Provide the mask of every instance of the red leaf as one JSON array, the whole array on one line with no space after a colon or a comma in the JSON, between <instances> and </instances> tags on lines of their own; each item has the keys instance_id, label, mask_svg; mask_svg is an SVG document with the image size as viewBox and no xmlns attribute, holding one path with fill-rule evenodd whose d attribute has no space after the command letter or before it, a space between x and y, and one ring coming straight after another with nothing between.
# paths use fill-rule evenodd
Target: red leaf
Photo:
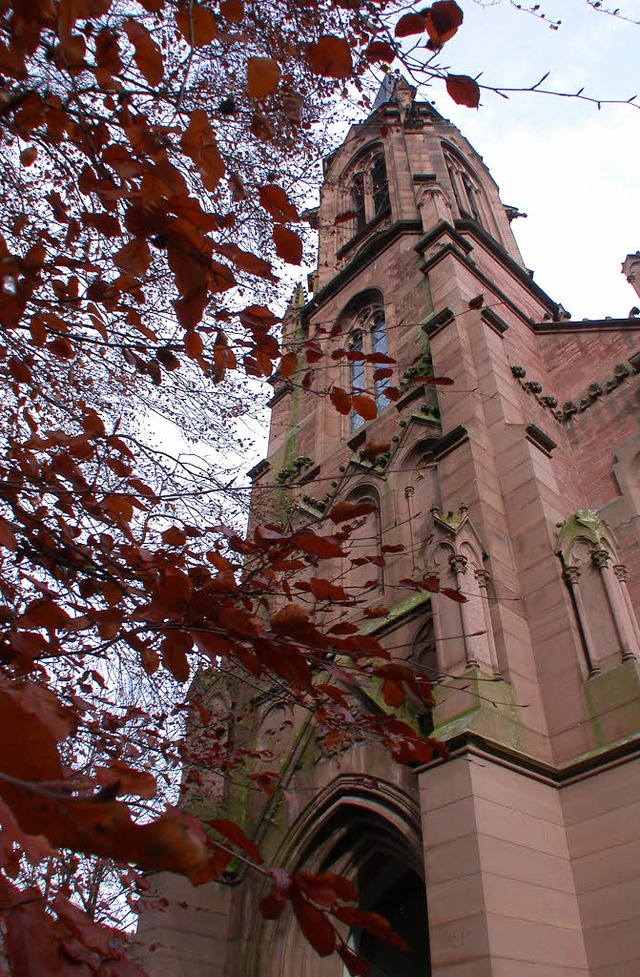
<instances>
[{"instance_id":1,"label":"red leaf","mask_svg":"<svg viewBox=\"0 0 640 977\"><path fill-rule=\"evenodd\" d=\"M224 819L217 818L206 822L209 826L217 831L230 841L234 845L250 857L256 863L261 865L264 861L258 847L244 832L239 826L232 822Z\"/></svg>"},{"instance_id":2,"label":"red leaf","mask_svg":"<svg viewBox=\"0 0 640 977\"><path fill-rule=\"evenodd\" d=\"M243 0L223 0L220 4L220 13L222 17L231 23L240 23L244 17L244 4Z\"/></svg>"},{"instance_id":3,"label":"red leaf","mask_svg":"<svg viewBox=\"0 0 640 977\"><path fill-rule=\"evenodd\" d=\"M345 965L351 977L369 977L371 966L368 962L359 956L345 944L338 948L338 953Z\"/></svg>"},{"instance_id":4,"label":"red leaf","mask_svg":"<svg viewBox=\"0 0 640 977\"><path fill-rule=\"evenodd\" d=\"M332 584L328 580L320 578L314 578L309 581L311 592L317 601L344 601L349 599L349 596L343 588Z\"/></svg>"},{"instance_id":5,"label":"red leaf","mask_svg":"<svg viewBox=\"0 0 640 977\"><path fill-rule=\"evenodd\" d=\"M286 222L298 222L300 219L296 209L289 200L283 188L275 184L268 184L259 188L259 198L261 206L277 221Z\"/></svg>"},{"instance_id":6,"label":"red leaf","mask_svg":"<svg viewBox=\"0 0 640 977\"><path fill-rule=\"evenodd\" d=\"M20 160L23 166L28 167L32 165L35 161L38 155L38 151L36 147L29 147L24 149L20 155Z\"/></svg>"},{"instance_id":7,"label":"red leaf","mask_svg":"<svg viewBox=\"0 0 640 977\"><path fill-rule=\"evenodd\" d=\"M395 26L395 36L401 38L416 34L420 34L424 32L426 28L426 19L424 14L414 12L403 15Z\"/></svg>"},{"instance_id":8,"label":"red leaf","mask_svg":"<svg viewBox=\"0 0 640 977\"><path fill-rule=\"evenodd\" d=\"M468 598L459 591L454 589L448 588L442 588L440 591L441 594L447 597L452 600L459 602L467 602Z\"/></svg>"},{"instance_id":9,"label":"red leaf","mask_svg":"<svg viewBox=\"0 0 640 977\"><path fill-rule=\"evenodd\" d=\"M193 643L191 637L183 632L174 631L168 634L163 641L161 647L163 665L173 676L178 682L183 683L189 679L190 669L187 652L191 650Z\"/></svg>"},{"instance_id":10,"label":"red leaf","mask_svg":"<svg viewBox=\"0 0 640 977\"><path fill-rule=\"evenodd\" d=\"M336 524L360 517L376 511L376 506L374 502L369 500L363 500L358 502L344 501L338 503L330 509L329 518Z\"/></svg>"},{"instance_id":11,"label":"red leaf","mask_svg":"<svg viewBox=\"0 0 640 977\"><path fill-rule=\"evenodd\" d=\"M456 103L472 108L478 108L480 100L480 89L478 83L473 79L468 76L462 75L448 75L446 79L446 85L447 91L450 96Z\"/></svg>"},{"instance_id":12,"label":"red leaf","mask_svg":"<svg viewBox=\"0 0 640 977\"><path fill-rule=\"evenodd\" d=\"M392 679L385 679L383 683L383 696L385 703L391 707L396 708L400 706L404 703L406 696L402 684Z\"/></svg>"},{"instance_id":13,"label":"red leaf","mask_svg":"<svg viewBox=\"0 0 640 977\"><path fill-rule=\"evenodd\" d=\"M298 548L311 555L327 559L344 555L342 550L337 541L334 537L321 537L310 531L303 532L295 534L292 541Z\"/></svg>"},{"instance_id":14,"label":"red leaf","mask_svg":"<svg viewBox=\"0 0 640 977\"><path fill-rule=\"evenodd\" d=\"M308 46L306 54L307 59L312 68L316 73L327 77L340 78L346 78L351 76L353 72L353 67L350 48L348 43L345 39L331 35L321 35L317 43L313 43Z\"/></svg>"},{"instance_id":15,"label":"red leaf","mask_svg":"<svg viewBox=\"0 0 640 977\"><path fill-rule=\"evenodd\" d=\"M387 440L377 439L371 439L366 442L364 447L361 452L363 459L371 461L390 451L391 447L391 442Z\"/></svg>"},{"instance_id":16,"label":"red leaf","mask_svg":"<svg viewBox=\"0 0 640 977\"><path fill-rule=\"evenodd\" d=\"M274 614L271 619L271 626L273 631L279 634L283 634L288 636L307 631L311 626L309 620L309 611L297 604L290 603Z\"/></svg>"},{"instance_id":17,"label":"red leaf","mask_svg":"<svg viewBox=\"0 0 640 977\"><path fill-rule=\"evenodd\" d=\"M65 610L49 598L38 598L31 602L24 613L16 619L16 624L26 629L37 628L55 629L64 627L71 619Z\"/></svg>"},{"instance_id":18,"label":"red leaf","mask_svg":"<svg viewBox=\"0 0 640 977\"><path fill-rule=\"evenodd\" d=\"M473 309L476 310L482 308L484 301L484 294L482 293L477 296L470 300L469 299L468 305L469 309Z\"/></svg>"},{"instance_id":19,"label":"red leaf","mask_svg":"<svg viewBox=\"0 0 640 977\"><path fill-rule=\"evenodd\" d=\"M118 784L118 795L134 795L146 799L150 799L156 796L157 790L157 785L155 777L147 771L140 771L130 767L125 762L115 760L110 763L109 767L96 767L96 782L101 786Z\"/></svg>"},{"instance_id":20,"label":"red leaf","mask_svg":"<svg viewBox=\"0 0 640 977\"><path fill-rule=\"evenodd\" d=\"M454 36L463 21L463 12L454 0L438 0L426 11L426 27L431 43L435 47L440 47Z\"/></svg>"},{"instance_id":21,"label":"red leaf","mask_svg":"<svg viewBox=\"0 0 640 977\"><path fill-rule=\"evenodd\" d=\"M291 264L299 265L302 263L303 251L303 247L301 239L296 233L278 223L274 228L273 236L276 247L276 253L281 259Z\"/></svg>"},{"instance_id":22,"label":"red leaf","mask_svg":"<svg viewBox=\"0 0 640 977\"><path fill-rule=\"evenodd\" d=\"M276 892L264 897L260 902L260 910L263 918L271 920L278 919L287 904L287 900Z\"/></svg>"},{"instance_id":23,"label":"red leaf","mask_svg":"<svg viewBox=\"0 0 640 977\"><path fill-rule=\"evenodd\" d=\"M365 51L365 57L370 61L382 61L391 64L395 58L396 54L394 47L389 43L385 41L373 40L368 46Z\"/></svg>"},{"instance_id":24,"label":"red leaf","mask_svg":"<svg viewBox=\"0 0 640 977\"><path fill-rule=\"evenodd\" d=\"M247 64L247 89L249 98L262 99L275 93L279 85L281 77L281 71L277 61L271 58L259 57L249 57Z\"/></svg>"},{"instance_id":25,"label":"red leaf","mask_svg":"<svg viewBox=\"0 0 640 977\"><path fill-rule=\"evenodd\" d=\"M295 914L303 933L311 945L321 957L329 956L334 950L336 945L336 936L333 926L320 911L305 900L299 897L291 899Z\"/></svg>"},{"instance_id":26,"label":"red leaf","mask_svg":"<svg viewBox=\"0 0 640 977\"><path fill-rule=\"evenodd\" d=\"M330 400L338 412L344 415L350 415L352 404L352 398L346 391L339 387L332 387L330 394Z\"/></svg>"},{"instance_id":27,"label":"red leaf","mask_svg":"<svg viewBox=\"0 0 640 977\"><path fill-rule=\"evenodd\" d=\"M0 546L15 552L17 545L17 543L15 535L9 523L2 517L0 517Z\"/></svg>"},{"instance_id":28,"label":"red leaf","mask_svg":"<svg viewBox=\"0 0 640 977\"><path fill-rule=\"evenodd\" d=\"M188 356L192 359L197 359L204 353L204 346L202 338L200 334L194 330L191 330L186 332L184 340L185 350Z\"/></svg>"},{"instance_id":29,"label":"red leaf","mask_svg":"<svg viewBox=\"0 0 640 977\"><path fill-rule=\"evenodd\" d=\"M162 534L162 540L165 545L173 547L182 547L186 542L187 537L185 532L177 527L173 526L166 530Z\"/></svg>"}]
</instances>

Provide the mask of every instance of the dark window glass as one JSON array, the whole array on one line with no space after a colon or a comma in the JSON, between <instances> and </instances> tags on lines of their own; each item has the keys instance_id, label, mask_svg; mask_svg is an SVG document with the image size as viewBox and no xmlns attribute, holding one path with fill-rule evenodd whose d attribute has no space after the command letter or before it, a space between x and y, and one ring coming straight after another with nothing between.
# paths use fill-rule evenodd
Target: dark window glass
<instances>
[{"instance_id":1,"label":"dark window glass","mask_svg":"<svg viewBox=\"0 0 640 977\"><path fill-rule=\"evenodd\" d=\"M465 173L462 177L472 215L475 220L480 224L482 224L481 218L477 203L477 197L476 192L471 181Z\"/></svg>"},{"instance_id":2,"label":"dark window glass","mask_svg":"<svg viewBox=\"0 0 640 977\"><path fill-rule=\"evenodd\" d=\"M375 215L378 215L389 207L389 192L386 168L384 156L381 154L376 156L371 173Z\"/></svg>"},{"instance_id":3,"label":"dark window glass","mask_svg":"<svg viewBox=\"0 0 640 977\"><path fill-rule=\"evenodd\" d=\"M356 217L356 232L362 230L366 224L365 200L364 177L362 173L355 173L351 190L353 207Z\"/></svg>"}]
</instances>

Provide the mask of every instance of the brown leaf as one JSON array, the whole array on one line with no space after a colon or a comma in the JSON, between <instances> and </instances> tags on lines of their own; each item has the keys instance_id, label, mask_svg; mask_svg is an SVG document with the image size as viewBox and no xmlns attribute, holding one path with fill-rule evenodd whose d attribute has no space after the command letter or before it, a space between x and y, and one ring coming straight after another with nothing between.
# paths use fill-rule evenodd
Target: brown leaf
<instances>
[{"instance_id":1,"label":"brown leaf","mask_svg":"<svg viewBox=\"0 0 640 977\"><path fill-rule=\"evenodd\" d=\"M176 24L180 32L187 42L196 48L203 47L212 42L218 35L216 20L211 10L201 4L186 5L178 10L175 15Z\"/></svg>"},{"instance_id":2,"label":"brown leaf","mask_svg":"<svg viewBox=\"0 0 640 977\"><path fill-rule=\"evenodd\" d=\"M480 89L478 83L473 79L468 76L462 75L448 75L446 79L446 85L447 91L450 96L456 103L472 108L478 108L480 100Z\"/></svg>"},{"instance_id":3,"label":"brown leaf","mask_svg":"<svg viewBox=\"0 0 640 977\"><path fill-rule=\"evenodd\" d=\"M298 367L298 358L296 352L290 351L283 356L280 361L279 369L281 376L287 379L294 375Z\"/></svg>"},{"instance_id":4,"label":"brown leaf","mask_svg":"<svg viewBox=\"0 0 640 977\"><path fill-rule=\"evenodd\" d=\"M467 597L462 594L459 590L448 588L442 588L440 591L441 594L447 597L452 600L459 602L467 602Z\"/></svg>"},{"instance_id":5,"label":"brown leaf","mask_svg":"<svg viewBox=\"0 0 640 977\"><path fill-rule=\"evenodd\" d=\"M470 300L469 299L468 305L469 309L476 310L482 308L484 301L484 294L481 293L477 296Z\"/></svg>"},{"instance_id":6,"label":"brown leaf","mask_svg":"<svg viewBox=\"0 0 640 977\"><path fill-rule=\"evenodd\" d=\"M134 48L134 59L139 70L150 86L155 87L161 83L164 72L162 54L159 46L152 38L148 30L139 22L129 19L123 25L125 31Z\"/></svg>"},{"instance_id":7,"label":"brown leaf","mask_svg":"<svg viewBox=\"0 0 640 977\"><path fill-rule=\"evenodd\" d=\"M329 518L336 524L364 516L376 511L376 506L374 502L370 500L355 501L357 502L346 501L338 502L330 511Z\"/></svg>"},{"instance_id":8,"label":"brown leaf","mask_svg":"<svg viewBox=\"0 0 640 977\"><path fill-rule=\"evenodd\" d=\"M353 67L350 48L348 43L344 38L331 35L321 35L317 42L309 45L306 52L307 59L312 68L316 73L327 77L340 78L352 77Z\"/></svg>"},{"instance_id":9,"label":"brown leaf","mask_svg":"<svg viewBox=\"0 0 640 977\"><path fill-rule=\"evenodd\" d=\"M108 767L96 766L96 781L102 787L117 784L118 788L117 792L118 796L127 795L134 795L144 799L150 799L156 796L157 790L157 785L155 777L147 771L140 771L130 767L122 761L113 760Z\"/></svg>"},{"instance_id":10,"label":"brown leaf","mask_svg":"<svg viewBox=\"0 0 640 977\"><path fill-rule=\"evenodd\" d=\"M280 224L276 224L273 233L273 237L276 247L276 252L279 257L290 264L300 265L302 263L303 251L303 246L300 237L294 232Z\"/></svg>"},{"instance_id":11,"label":"brown leaf","mask_svg":"<svg viewBox=\"0 0 640 977\"><path fill-rule=\"evenodd\" d=\"M454 0L438 0L426 10L426 27L431 43L435 47L440 47L454 36L463 21L463 12Z\"/></svg>"},{"instance_id":12,"label":"brown leaf","mask_svg":"<svg viewBox=\"0 0 640 977\"><path fill-rule=\"evenodd\" d=\"M284 190L279 186L275 184L268 184L259 188L259 198L261 206L277 221L288 222L298 222L300 219L296 209L289 200Z\"/></svg>"},{"instance_id":13,"label":"brown leaf","mask_svg":"<svg viewBox=\"0 0 640 977\"><path fill-rule=\"evenodd\" d=\"M140 279L144 277L148 269L151 259L151 255L149 247L145 239L137 238L125 245L118 251L114 255L114 262L118 268L135 278Z\"/></svg>"},{"instance_id":14,"label":"brown leaf","mask_svg":"<svg viewBox=\"0 0 640 977\"><path fill-rule=\"evenodd\" d=\"M21 152L20 156L20 160L23 166L28 167L32 165L36 160L38 155L38 151L36 147L28 147Z\"/></svg>"},{"instance_id":15,"label":"brown leaf","mask_svg":"<svg viewBox=\"0 0 640 977\"><path fill-rule=\"evenodd\" d=\"M200 334L194 330L191 330L186 332L184 339L185 350L191 359L198 359L204 353L204 346L202 338Z\"/></svg>"},{"instance_id":16,"label":"brown leaf","mask_svg":"<svg viewBox=\"0 0 640 977\"><path fill-rule=\"evenodd\" d=\"M281 77L281 68L273 58L257 57L249 57L247 63L247 89L249 98L262 99L275 93L279 85Z\"/></svg>"}]
</instances>

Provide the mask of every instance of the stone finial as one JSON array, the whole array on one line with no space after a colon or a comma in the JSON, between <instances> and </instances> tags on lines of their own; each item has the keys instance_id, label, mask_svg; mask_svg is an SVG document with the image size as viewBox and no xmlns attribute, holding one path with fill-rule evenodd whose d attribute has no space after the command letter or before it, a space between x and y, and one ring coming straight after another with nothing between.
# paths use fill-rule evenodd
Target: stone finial
<instances>
[{"instance_id":1,"label":"stone finial","mask_svg":"<svg viewBox=\"0 0 640 977\"><path fill-rule=\"evenodd\" d=\"M635 253L627 255L622 265L622 272L636 292L640 297L640 250Z\"/></svg>"}]
</instances>

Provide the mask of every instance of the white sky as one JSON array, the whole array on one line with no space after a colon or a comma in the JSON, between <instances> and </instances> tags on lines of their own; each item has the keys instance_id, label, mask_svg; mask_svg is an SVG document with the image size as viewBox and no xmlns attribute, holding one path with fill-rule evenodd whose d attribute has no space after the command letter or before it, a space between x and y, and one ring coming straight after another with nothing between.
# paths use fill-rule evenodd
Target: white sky
<instances>
[{"instance_id":1,"label":"white sky","mask_svg":"<svg viewBox=\"0 0 640 977\"><path fill-rule=\"evenodd\" d=\"M620 271L625 256L640 249L640 110L627 106L596 106L578 101L534 94L513 93L508 101L492 93L484 93L478 111L455 105L444 91L434 88L425 92L443 115L455 123L485 160L500 188L502 200L529 214L527 218L515 220L513 227L526 264L534 271L536 282L576 318L626 317L638 298ZM483 6L473 0L459 0L466 16L462 29L444 48L440 59L455 73L474 75L482 72L481 83L509 86L531 86L548 71L552 72L543 87L573 92L584 86L586 94L602 98L628 98L637 93L640 105L640 27L594 11L582 0L541 0L541 9L550 17L562 18L561 28L553 32L544 22L516 9L506 0ZM640 0L619 0L622 13L640 21Z\"/></svg>"}]
</instances>

